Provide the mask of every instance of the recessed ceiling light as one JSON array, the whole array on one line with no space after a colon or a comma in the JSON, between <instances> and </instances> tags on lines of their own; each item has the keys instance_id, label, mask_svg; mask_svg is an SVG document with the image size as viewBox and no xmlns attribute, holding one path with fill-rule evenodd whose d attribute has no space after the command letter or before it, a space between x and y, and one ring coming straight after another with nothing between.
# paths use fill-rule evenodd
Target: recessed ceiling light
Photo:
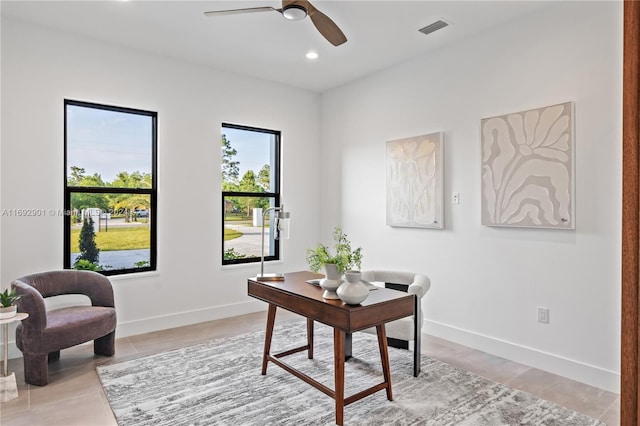
<instances>
[{"instance_id":1,"label":"recessed ceiling light","mask_svg":"<svg viewBox=\"0 0 640 426\"><path fill-rule=\"evenodd\" d=\"M319 53L312 51L308 51L310 52L306 53L306 58L309 59L317 59L319 55L317 54Z\"/></svg>"}]
</instances>

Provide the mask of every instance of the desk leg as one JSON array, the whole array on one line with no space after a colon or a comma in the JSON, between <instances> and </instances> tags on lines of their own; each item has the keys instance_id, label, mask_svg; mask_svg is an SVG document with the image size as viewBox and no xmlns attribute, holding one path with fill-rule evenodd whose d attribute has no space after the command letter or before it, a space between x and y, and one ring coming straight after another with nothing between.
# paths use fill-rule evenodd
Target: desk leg
<instances>
[{"instance_id":1,"label":"desk leg","mask_svg":"<svg viewBox=\"0 0 640 426\"><path fill-rule=\"evenodd\" d=\"M268 355L270 354L270 350L275 320L277 306L272 304L269 304L267 319L266 333L265 337L265 341L263 354L262 371L262 375L266 375L267 366L268 362Z\"/></svg>"},{"instance_id":2,"label":"desk leg","mask_svg":"<svg viewBox=\"0 0 640 426\"><path fill-rule=\"evenodd\" d=\"M386 391L388 400L393 401L391 383L390 366L388 352L386 333L385 324L380 325L376 326L380 353L381 357L384 379L387 384Z\"/></svg>"},{"instance_id":3,"label":"desk leg","mask_svg":"<svg viewBox=\"0 0 640 426\"><path fill-rule=\"evenodd\" d=\"M343 425L344 403L344 377L345 347L345 331L335 328L334 329L334 358L335 380L335 406L336 414L335 416L337 425Z\"/></svg>"},{"instance_id":4,"label":"desk leg","mask_svg":"<svg viewBox=\"0 0 640 426\"><path fill-rule=\"evenodd\" d=\"M307 337L309 349L308 350L308 359L313 359L314 335L314 320L309 318L307 318Z\"/></svg>"}]
</instances>

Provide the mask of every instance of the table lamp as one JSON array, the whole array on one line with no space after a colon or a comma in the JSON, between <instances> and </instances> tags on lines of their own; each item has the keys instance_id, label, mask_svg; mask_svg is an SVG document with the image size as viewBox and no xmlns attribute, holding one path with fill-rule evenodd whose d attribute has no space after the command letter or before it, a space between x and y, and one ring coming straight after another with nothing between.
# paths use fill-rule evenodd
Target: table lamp
<instances>
[{"instance_id":1,"label":"table lamp","mask_svg":"<svg viewBox=\"0 0 640 426\"><path fill-rule=\"evenodd\" d=\"M255 278L259 281L284 281L284 275L280 273L272 273L264 274L264 243L265 217L269 211L275 211L274 228L274 239L280 240L289 238L289 225L290 213L284 210L284 206L282 205L279 207L270 207L263 212L262 219L262 240L261 263L260 275Z\"/></svg>"}]
</instances>

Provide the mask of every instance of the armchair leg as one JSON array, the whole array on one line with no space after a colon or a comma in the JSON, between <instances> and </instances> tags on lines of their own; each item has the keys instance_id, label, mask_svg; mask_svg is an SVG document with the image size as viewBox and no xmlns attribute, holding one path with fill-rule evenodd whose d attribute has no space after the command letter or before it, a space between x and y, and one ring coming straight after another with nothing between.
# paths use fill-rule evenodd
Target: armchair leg
<instances>
[{"instance_id":1,"label":"armchair leg","mask_svg":"<svg viewBox=\"0 0 640 426\"><path fill-rule=\"evenodd\" d=\"M413 376L418 377L420 370L421 356L420 349L421 343L420 339L420 335L418 332L417 338L414 342L414 352L413 357L414 361ZM387 338L388 346L403 349L409 349L409 342L404 340L389 338Z\"/></svg>"},{"instance_id":2,"label":"armchair leg","mask_svg":"<svg viewBox=\"0 0 640 426\"><path fill-rule=\"evenodd\" d=\"M421 370L421 346L420 337L418 337L418 338L414 343L414 371L413 373L414 377L418 377L419 374Z\"/></svg>"},{"instance_id":3,"label":"armchair leg","mask_svg":"<svg viewBox=\"0 0 640 426\"><path fill-rule=\"evenodd\" d=\"M398 339L387 337L387 342L388 346L389 346L397 348L409 350L409 342L405 340Z\"/></svg>"},{"instance_id":4,"label":"armchair leg","mask_svg":"<svg viewBox=\"0 0 640 426\"><path fill-rule=\"evenodd\" d=\"M421 302L421 298L415 296L414 315L414 377L418 377L421 367L421 333L423 322L422 315Z\"/></svg>"},{"instance_id":5,"label":"armchair leg","mask_svg":"<svg viewBox=\"0 0 640 426\"><path fill-rule=\"evenodd\" d=\"M48 384L48 354L35 354L23 353L25 382L37 386L44 386Z\"/></svg>"},{"instance_id":6,"label":"armchair leg","mask_svg":"<svg viewBox=\"0 0 640 426\"><path fill-rule=\"evenodd\" d=\"M104 336L94 340L94 353L97 355L109 356L113 356L115 352L115 331L114 331Z\"/></svg>"}]
</instances>

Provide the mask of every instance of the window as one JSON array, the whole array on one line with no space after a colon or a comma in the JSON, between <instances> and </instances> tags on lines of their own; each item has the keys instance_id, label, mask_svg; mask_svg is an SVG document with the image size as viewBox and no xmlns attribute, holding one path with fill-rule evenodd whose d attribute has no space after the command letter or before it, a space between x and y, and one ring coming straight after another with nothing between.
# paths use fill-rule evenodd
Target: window
<instances>
[{"instance_id":1,"label":"window","mask_svg":"<svg viewBox=\"0 0 640 426\"><path fill-rule=\"evenodd\" d=\"M233 264L259 262L262 252L262 214L267 208L280 206L280 132L276 131L229 124L222 124L222 164L223 254L222 264ZM279 244L272 232L273 215L269 213L265 218L264 260L279 260Z\"/></svg>"},{"instance_id":2,"label":"window","mask_svg":"<svg viewBox=\"0 0 640 426\"><path fill-rule=\"evenodd\" d=\"M107 275L156 270L156 191L157 114L153 112L68 100L64 100L64 113L65 174L64 183L64 267L97 271Z\"/></svg>"}]
</instances>

